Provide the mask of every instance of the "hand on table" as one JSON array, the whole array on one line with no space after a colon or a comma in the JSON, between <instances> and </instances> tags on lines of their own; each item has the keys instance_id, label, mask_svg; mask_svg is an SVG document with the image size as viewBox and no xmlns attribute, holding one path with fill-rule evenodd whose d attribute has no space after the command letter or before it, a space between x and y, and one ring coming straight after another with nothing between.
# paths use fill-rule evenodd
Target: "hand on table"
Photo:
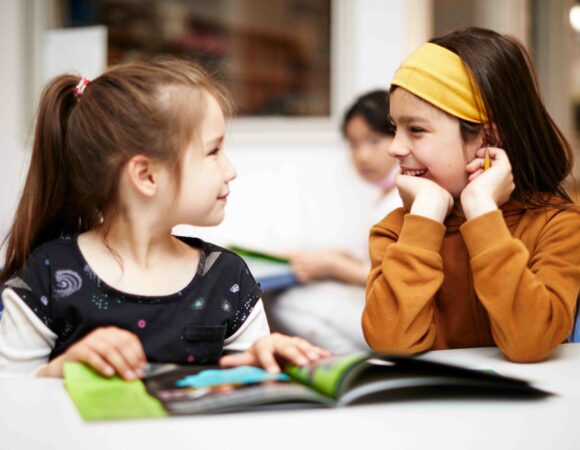
<instances>
[{"instance_id":1,"label":"hand on table","mask_svg":"<svg viewBox=\"0 0 580 450\"><path fill-rule=\"evenodd\" d=\"M242 353L224 356L220 360L220 366L225 367L234 367L242 365L248 365L259 366L271 373L279 373L281 369L277 359L281 359L285 362L290 362L300 366L308 364L330 356L330 352L314 345L304 339L297 337L291 337L277 333L273 333L257 340L249 349Z\"/></svg>"},{"instance_id":2,"label":"hand on table","mask_svg":"<svg viewBox=\"0 0 580 450\"><path fill-rule=\"evenodd\" d=\"M96 329L68 348L66 352L51 361L38 372L37 376L56 377L63 377L63 363L68 362L80 362L85 363L104 376L112 376L116 373L126 380L131 380L142 377L145 369L146 359L142 344L136 335L128 331L112 326Z\"/></svg>"}]
</instances>

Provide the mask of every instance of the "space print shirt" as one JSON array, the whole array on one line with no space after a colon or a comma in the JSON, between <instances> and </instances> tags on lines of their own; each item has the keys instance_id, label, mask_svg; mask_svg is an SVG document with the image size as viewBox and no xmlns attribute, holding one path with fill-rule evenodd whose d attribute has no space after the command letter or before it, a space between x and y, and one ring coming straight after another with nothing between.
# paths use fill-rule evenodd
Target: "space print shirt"
<instances>
[{"instance_id":1,"label":"space print shirt","mask_svg":"<svg viewBox=\"0 0 580 450\"><path fill-rule=\"evenodd\" d=\"M197 272L188 285L180 291L170 295L158 296L146 296L123 293L108 285L95 274L82 255L75 236L62 237L38 247L28 260L27 267L0 287L0 293L9 287L56 337L49 358L53 359L64 352L73 344L98 327L113 326L128 330L141 339L148 362L195 363L216 363L223 351L225 342L241 328L260 300L261 290L242 259L233 252L195 238L179 238L189 245L202 250Z\"/></svg>"}]
</instances>

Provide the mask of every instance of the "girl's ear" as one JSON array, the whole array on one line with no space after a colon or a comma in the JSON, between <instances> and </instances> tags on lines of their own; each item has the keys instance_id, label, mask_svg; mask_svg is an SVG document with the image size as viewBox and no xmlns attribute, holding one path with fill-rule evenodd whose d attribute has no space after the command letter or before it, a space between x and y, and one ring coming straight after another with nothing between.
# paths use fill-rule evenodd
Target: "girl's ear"
<instances>
[{"instance_id":1,"label":"girl's ear","mask_svg":"<svg viewBox=\"0 0 580 450\"><path fill-rule=\"evenodd\" d=\"M159 188L160 169L160 165L155 163L152 159L142 155L137 155L129 160L125 167L125 171L130 185L144 196L153 197L157 192Z\"/></svg>"},{"instance_id":2,"label":"girl's ear","mask_svg":"<svg viewBox=\"0 0 580 450\"><path fill-rule=\"evenodd\" d=\"M491 123L485 124L483 129L484 133L484 143L483 141L484 146L497 147L501 147L501 141L496 125Z\"/></svg>"}]
</instances>

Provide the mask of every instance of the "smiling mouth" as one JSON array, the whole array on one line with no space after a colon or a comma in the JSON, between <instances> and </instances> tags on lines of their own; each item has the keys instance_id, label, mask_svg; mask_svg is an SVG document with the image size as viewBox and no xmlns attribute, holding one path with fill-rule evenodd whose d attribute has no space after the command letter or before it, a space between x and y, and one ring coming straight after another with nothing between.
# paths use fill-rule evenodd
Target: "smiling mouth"
<instances>
[{"instance_id":1,"label":"smiling mouth","mask_svg":"<svg viewBox=\"0 0 580 450\"><path fill-rule=\"evenodd\" d=\"M403 169L402 167L401 172L403 175L420 177L421 176L425 175L428 171L427 169Z\"/></svg>"}]
</instances>

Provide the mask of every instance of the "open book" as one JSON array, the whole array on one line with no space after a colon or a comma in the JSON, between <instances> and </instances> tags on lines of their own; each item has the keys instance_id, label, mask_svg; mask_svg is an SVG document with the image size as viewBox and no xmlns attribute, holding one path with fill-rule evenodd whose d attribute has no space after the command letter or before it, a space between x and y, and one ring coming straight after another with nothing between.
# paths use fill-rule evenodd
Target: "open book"
<instances>
[{"instance_id":1,"label":"open book","mask_svg":"<svg viewBox=\"0 0 580 450\"><path fill-rule=\"evenodd\" d=\"M279 375L270 374L259 368L246 366L230 369L221 369L214 367L163 365L153 366L143 380L124 381L116 377L109 379L100 376L84 365L77 363L65 363L65 382L70 395L85 420L89 420L228 412L261 409L275 409L342 406L358 403L396 400L403 398L423 398L447 396L536 397L550 394L530 385L527 381L500 375L490 371L481 371L405 356L370 354L363 353L329 358L301 368L290 365Z\"/></svg>"}]
</instances>

